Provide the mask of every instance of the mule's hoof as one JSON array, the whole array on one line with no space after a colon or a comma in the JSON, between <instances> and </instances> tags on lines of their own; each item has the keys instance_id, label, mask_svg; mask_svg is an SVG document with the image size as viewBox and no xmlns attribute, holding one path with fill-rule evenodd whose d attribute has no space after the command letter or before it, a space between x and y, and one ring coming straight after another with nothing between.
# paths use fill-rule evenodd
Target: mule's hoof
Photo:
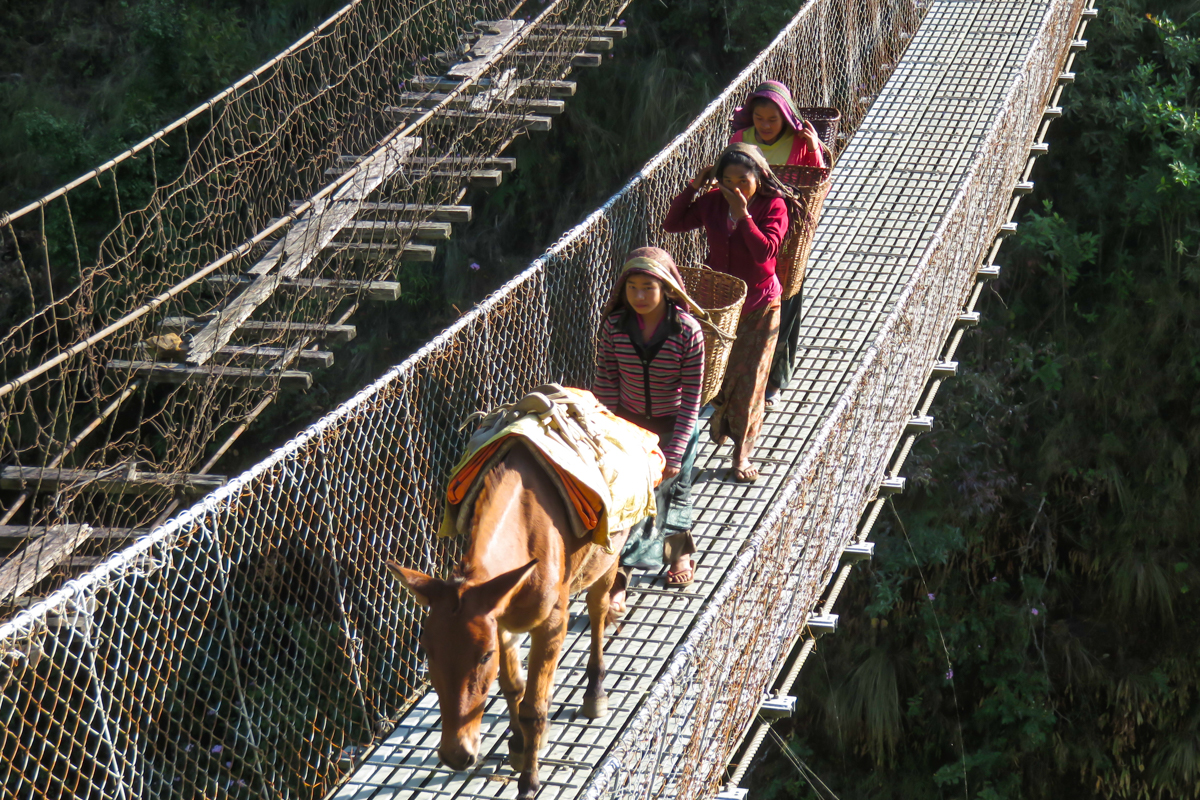
<instances>
[{"instance_id":1,"label":"mule's hoof","mask_svg":"<svg viewBox=\"0 0 1200 800\"><path fill-rule=\"evenodd\" d=\"M531 800L535 797L540 786L540 782L537 776L524 773L518 778L518 789L517 800Z\"/></svg>"},{"instance_id":2,"label":"mule's hoof","mask_svg":"<svg viewBox=\"0 0 1200 800\"><path fill-rule=\"evenodd\" d=\"M527 763L526 754L524 750L515 750L510 741L509 754L509 764L513 772L522 773L525 771Z\"/></svg>"},{"instance_id":3,"label":"mule's hoof","mask_svg":"<svg viewBox=\"0 0 1200 800\"><path fill-rule=\"evenodd\" d=\"M608 712L608 700L606 695L594 698L584 698L581 710L584 716L591 719L598 719L607 716Z\"/></svg>"}]
</instances>

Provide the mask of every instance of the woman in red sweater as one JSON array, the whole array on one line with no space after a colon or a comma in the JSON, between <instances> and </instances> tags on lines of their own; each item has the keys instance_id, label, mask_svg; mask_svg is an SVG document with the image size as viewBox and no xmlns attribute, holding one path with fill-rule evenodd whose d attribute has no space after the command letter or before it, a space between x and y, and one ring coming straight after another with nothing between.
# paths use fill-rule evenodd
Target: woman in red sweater
<instances>
[{"instance_id":1,"label":"woman in red sweater","mask_svg":"<svg viewBox=\"0 0 1200 800\"><path fill-rule=\"evenodd\" d=\"M668 232L679 233L703 227L707 234L709 248L706 265L739 278L747 283L747 294L722 389L713 403L716 410L710 421L710 436L719 444L728 437L734 439L733 474L737 481L754 482L759 470L750 460L762 423L765 390L779 326L781 286L774 267L791 218L799 214L799 206L788 188L776 179L757 147L739 143L727 147L715 166L702 169L672 203L662 227Z\"/></svg>"}]
</instances>

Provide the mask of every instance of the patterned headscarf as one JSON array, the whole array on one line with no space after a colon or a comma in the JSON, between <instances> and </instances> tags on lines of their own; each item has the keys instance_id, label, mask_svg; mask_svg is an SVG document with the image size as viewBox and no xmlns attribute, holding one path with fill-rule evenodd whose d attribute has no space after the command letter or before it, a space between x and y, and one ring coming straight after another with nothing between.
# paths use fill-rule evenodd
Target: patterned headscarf
<instances>
[{"instance_id":1,"label":"patterned headscarf","mask_svg":"<svg viewBox=\"0 0 1200 800\"><path fill-rule=\"evenodd\" d=\"M767 81L762 83L748 95L743 105L735 109L732 122L735 131L753 127L752 107L756 99L761 98L769 100L779 108L785 125L790 127L793 133L799 132L803 127L803 119L793 101L790 91L786 85L777 81Z\"/></svg>"},{"instance_id":2,"label":"patterned headscarf","mask_svg":"<svg viewBox=\"0 0 1200 800\"><path fill-rule=\"evenodd\" d=\"M707 319L707 313L687 294L682 277L672 257L664 250L654 247L641 247L630 252L616 281L609 299L602 313L602 318L606 318L622 307L626 280L634 274L646 274L661 281L671 293L669 298L678 306L687 310L700 319Z\"/></svg>"}]
</instances>

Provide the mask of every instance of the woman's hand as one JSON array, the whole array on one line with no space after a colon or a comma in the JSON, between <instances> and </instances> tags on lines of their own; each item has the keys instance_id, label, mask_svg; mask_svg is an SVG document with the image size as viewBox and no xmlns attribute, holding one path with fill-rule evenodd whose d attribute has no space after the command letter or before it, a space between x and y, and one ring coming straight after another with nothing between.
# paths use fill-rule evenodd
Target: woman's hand
<instances>
[{"instance_id":1,"label":"woman's hand","mask_svg":"<svg viewBox=\"0 0 1200 800\"><path fill-rule=\"evenodd\" d=\"M719 188L729 205L731 216L735 219L743 219L750 216L748 210L748 200L739 188L729 189L723 186Z\"/></svg>"},{"instance_id":2,"label":"woman's hand","mask_svg":"<svg viewBox=\"0 0 1200 800\"><path fill-rule=\"evenodd\" d=\"M680 469L677 467L668 466L664 466L663 475L663 481L676 477L680 473Z\"/></svg>"},{"instance_id":3,"label":"woman's hand","mask_svg":"<svg viewBox=\"0 0 1200 800\"><path fill-rule=\"evenodd\" d=\"M803 123L803 129L799 132L809 148L820 152L822 144L819 136L815 128L810 121L806 119Z\"/></svg>"},{"instance_id":4,"label":"woman's hand","mask_svg":"<svg viewBox=\"0 0 1200 800\"><path fill-rule=\"evenodd\" d=\"M692 189L698 191L703 191L709 188L709 185L712 181L712 176L713 164L700 169L689 184Z\"/></svg>"}]
</instances>

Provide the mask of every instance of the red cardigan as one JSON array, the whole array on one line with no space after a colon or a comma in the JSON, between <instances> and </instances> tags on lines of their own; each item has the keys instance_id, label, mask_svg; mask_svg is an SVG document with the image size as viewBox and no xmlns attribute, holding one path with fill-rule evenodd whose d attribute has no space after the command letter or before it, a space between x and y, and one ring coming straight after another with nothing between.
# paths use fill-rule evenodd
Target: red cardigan
<instances>
[{"instance_id":1,"label":"red cardigan","mask_svg":"<svg viewBox=\"0 0 1200 800\"><path fill-rule=\"evenodd\" d=\"M748 204L749 218L738 221L734 228L729 216L730 207L718 188L698 198L696 190L688 186L673 200L663 224L664 232L681 233L704 226L707 234L709 249L706 263L710 268L730 274L745 281L748 288L742 314L762 309L781 295L781 285L776 275L776 259L789 226L786 204L782 198L756 194Z\"/></svg>"}]
</instances>

